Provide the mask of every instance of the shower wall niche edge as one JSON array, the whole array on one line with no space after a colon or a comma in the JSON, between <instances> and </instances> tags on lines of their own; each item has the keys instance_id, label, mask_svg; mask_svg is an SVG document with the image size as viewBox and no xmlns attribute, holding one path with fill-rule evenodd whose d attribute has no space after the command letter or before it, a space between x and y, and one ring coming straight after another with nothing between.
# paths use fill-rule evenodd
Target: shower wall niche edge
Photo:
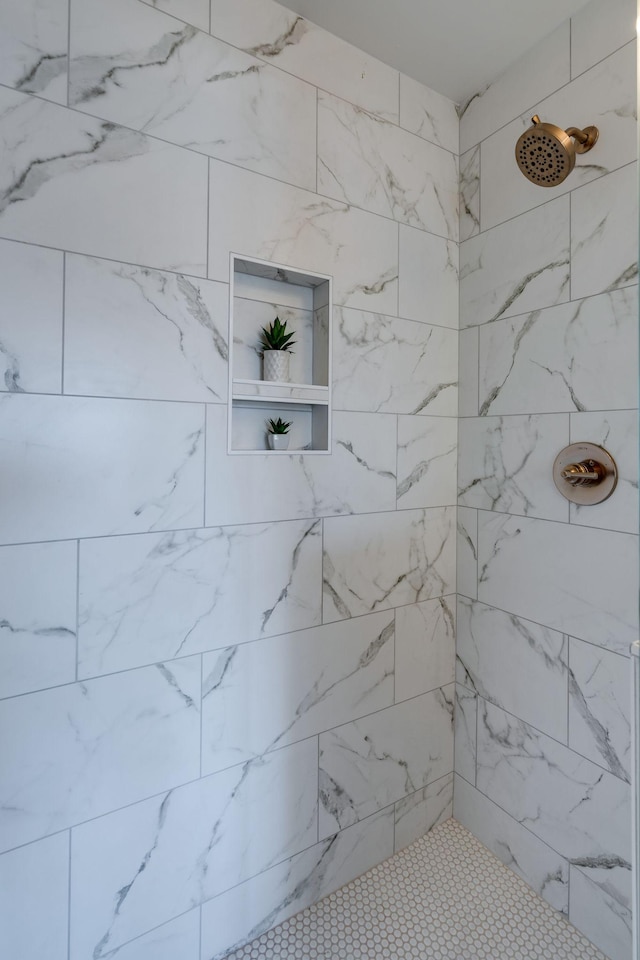
<instances>
[{"instance_id":1,"label":"shower wall niche edge","mask_svg":"<svg viewBox=\"0 0 640 960\"><path fill-rule=\"evenodd\" d=\"M295 269L285 265L231 253L230 258L229 312L229 388L228 453L271 455L327 454L331 452L331 354L332 277L311 271ZM260 337L260 329L273 321L276 316L288 323L288 329L295 331L295 347L291 357L290 383L262 380ZM279 417L292 421L290 449L284 451L271 451L266 444L266 420Z\"/></svg>"}]
</instances>

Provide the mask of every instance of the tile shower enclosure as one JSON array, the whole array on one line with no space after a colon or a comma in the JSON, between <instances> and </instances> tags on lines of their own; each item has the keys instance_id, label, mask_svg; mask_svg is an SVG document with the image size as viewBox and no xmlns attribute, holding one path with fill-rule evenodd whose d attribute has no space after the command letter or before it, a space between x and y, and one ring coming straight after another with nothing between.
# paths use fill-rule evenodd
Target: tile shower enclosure
<instances>
[{"instance_id":1,"label":"tile shower enclosure","mask_svg":"<svg viewBox=\"0 0 640 960\"><path fill-rule=\"evenodd\" d=\"M453 711L456 699L455 812L461 821L616 960L629 960L630 902L628 644L637 630L635 59L633 3L595 1L457 113L454 104L268 0L4 0L0 52L0 345L4 391L0 398L0 851L2 953L27 960L212 960L381 861L451 814L454 789ZM334 277L333 456L227 456L229 251ZM599 147L561 188L547 192L526 183L512 161L513 145L534 110L554 122L601 127ZM623 478L615 497L601 507L572 511L552 487L549 464L563 444L584 438L607 443Z\"/></svg>"}]
</instances>

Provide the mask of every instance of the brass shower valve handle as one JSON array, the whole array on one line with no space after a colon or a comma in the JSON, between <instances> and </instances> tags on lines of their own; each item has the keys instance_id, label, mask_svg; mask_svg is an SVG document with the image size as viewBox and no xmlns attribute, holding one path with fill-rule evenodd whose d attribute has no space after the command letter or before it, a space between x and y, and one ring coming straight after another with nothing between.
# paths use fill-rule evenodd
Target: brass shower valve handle
<instances>
[{"instance_id":1,"label":"brass shower valve handle","mask_svg":"<svg viewBox=\"0 0 640 960\"><path fill-rule=\"evenodd\" d=\"M600 482L605 478L606 472L603 466L597 462L592 460L582 461L582 462L570 464L560 473L564 480L574 485L587 485L596 484Z\"/></svg>"},{"instance_id":2,"label":"brass shower valve handle","mask_svg":"<svg viewBox=\"0 0 640 960\"><path fill-rule=\"evenodd\" d=\"M605 501L613 492L617 483L617 467L611 455L601 446L585 442L572 444L562 450L556 458L553 468L553 476L556 487L565 498L578 505L592 505Z\"/></svg>"}]
</instances>

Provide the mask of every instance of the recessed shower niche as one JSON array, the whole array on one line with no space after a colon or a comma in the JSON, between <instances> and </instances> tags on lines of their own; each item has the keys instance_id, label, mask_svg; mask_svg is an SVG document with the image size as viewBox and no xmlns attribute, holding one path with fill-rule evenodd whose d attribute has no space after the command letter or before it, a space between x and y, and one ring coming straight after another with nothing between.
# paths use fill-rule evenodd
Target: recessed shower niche
<instances>
[{"instance_id":1,"label":"recessed shower niche","mask_svg":"<svg viewBox=\"0 0 640 960\"><path fill-rule=\"evenodd\" d=\"M282 265L232 254L230 258L230 313L229 326L230 362L228 453L258 453L278 456L296 454L325 454L331 451L331 347L332 281L329 276L298 270ZM295 333L290 362L289 382L263 380L261 330L277 318ZM291 423L288 450L269 450L267 440L267 423L278 418Z\"/></svg>"}]
</instances>

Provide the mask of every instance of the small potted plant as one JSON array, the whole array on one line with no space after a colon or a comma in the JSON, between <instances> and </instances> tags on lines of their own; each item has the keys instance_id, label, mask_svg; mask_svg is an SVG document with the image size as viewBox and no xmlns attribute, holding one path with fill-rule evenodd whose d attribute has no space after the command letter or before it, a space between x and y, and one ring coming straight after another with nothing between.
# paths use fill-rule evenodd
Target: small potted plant
<instances>
[{"instance_id":1,"label":"small potted plant","mask_svg":"<svg viewBox=\"0 0 640 960\"><path fill-rule=\"evenodd\" d=\"M268 441L270 449L275 450L284 450L288 449L289 439L288 432L292 422L286 422L279 418L277 420L269 419L268 424Z\"/></svg>"},{"instance_id":2,"label":"small potted plant","mask_svg":"<svg viewBox=\"0 0 640 960\"><path fill-rule=\"evenodd\" d=\"M282 323L277 316L274 322L262 328L261 333L261 344L263 348L263 380L287 382L289 378L289 369L290 351L295 342L291 339L296 333L287 331L287 322Z\"/></svg>"}]
</instances>

